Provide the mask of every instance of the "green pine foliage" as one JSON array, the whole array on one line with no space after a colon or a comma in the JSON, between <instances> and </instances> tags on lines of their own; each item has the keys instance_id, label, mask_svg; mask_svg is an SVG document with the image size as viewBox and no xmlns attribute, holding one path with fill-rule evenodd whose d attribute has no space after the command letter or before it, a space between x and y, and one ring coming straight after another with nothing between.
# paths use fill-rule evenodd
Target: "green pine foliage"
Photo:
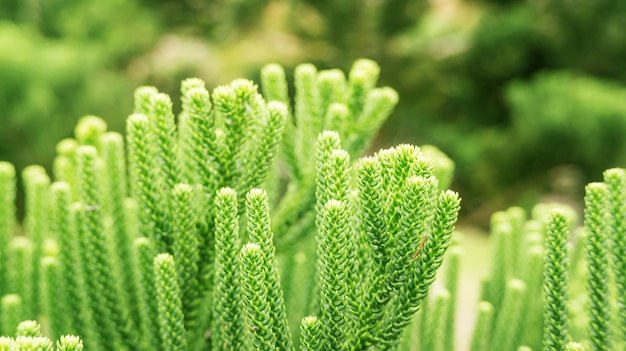
<instances>
[{"instance_id":1,"label":"green pine foliage","mask_svg":"<svg viewBox=\"0 0 626 351\"><path fill-rule=\"evenodd\" d=\"M0 350L7 351L26 351L30 350L45 351L83 351L83 343L80 337L73 335L64 335L54 341L42 335L40 324L33 320L27 320L18 324L15 331L6 334L16 335L14 337L0 336Z\"/></svg>"},{"instance_id":2,"label":"green pine foliage","mask_svg":"<svg viewBox=\"0 0 626 351\"><path fill-rule=\"evenodd\" d=\"M576 216L573 210L553 205L537 205L530 215L517 206L491 216L492 267L483 285L474 331L467 346L455 343L464 244L454 232L460 206L459 194L448 190L455 164L436 149L404 144L361 157L398 100L395 90L375 87L380 73L374 61L358 60L347 75L338 70L321 70L309 64L297 66L294 75L295 96L292 106L285 71L278 65L268 65L261 71L261 89L252 81L240 79L209 92L200 79L186 79L181 86L181 112L175 113L170 97L149 86L135 90L135 106L127 121L126 138L107 130L106 122L92 115L79 120L74 137L58 143L52 180L43 168L32 165L22 172L26 195L26 214L22 229L15 221L16 170L9 163L0 162L0 333L0 350L131 350L349 350L450 351L468 346L470 350L607 350L624 345L624 280L624 221L626 174L621 168L606 171L604 182L588 185L583 226L576 229ZM433 286L442 265L447 266L440 286Z\"/></svg>"},{"instance_id":3,"label":"green pine foliage","mask_svg":"<svg viewBox=\"0 0 626 351\"><path fill-rule=\"evenodd\" d=\"M586 240L586 255L588 276L587 280L588 300L590 316L588 329L592 350L611 350L611 345L609 287L608 253L606 229L607 208L607 186L603 183L591 183L586 186L585 205L585 229L587 233Z\"/></svg>"},{"instance_id":4,"label":"green pine foliage","mask_svg":"<svg viewBox=\"0 0 626 351\"><path fill-rule=\"evenodd\" d=\"M284 71L278 65L269 65L262 71L262 93L252 81L240 79L209 92L200 79L185 80L181 87L181 111L176 117L171 99L153 87L139 87L135 93L135 107L127 121L126 140L119 134L107 131L106 122L92 115L79 120L74 137L58 143L52 182L43 168L34 165L22 172L27 195L26 235L17 235L15 225L15 171L9 163L0 164L1 204L2 332L11 336L21 319L38 319L43 328L2 342L28 343L24 338L42 338L39 330L56 341L58 350L88 349L93 350L158 350L333 349L355 350L394 347L423 301L447 250L459 208L458 194L445 190L435 177L435 164L416 147L404 145L377 153L354 169L352 161L364 151L397 102L397 94L391 88L376 88L380 68L371 60L358 60L347 76L339 70L318 71L312 64L295 68L295 105L291 105ZM295 267L279 264L283 262L310 262L299 266L320 285L309 292L297 289ZM314 309L294 311L290 300L302 299ZM450 182L452 169L442 166L437 175ZM298 255L305 242L312 257ZM47 339L45 349L54 349L54 343ZM82 335L80 340L67 334Z\"/></svg>"}]
</instances>

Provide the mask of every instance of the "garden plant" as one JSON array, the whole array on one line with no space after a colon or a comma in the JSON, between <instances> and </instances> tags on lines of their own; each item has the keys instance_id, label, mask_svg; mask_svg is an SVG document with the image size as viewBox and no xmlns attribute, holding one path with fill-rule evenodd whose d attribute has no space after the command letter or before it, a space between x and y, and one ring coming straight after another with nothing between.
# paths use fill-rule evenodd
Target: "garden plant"
<instances>
[{"instance_id":1,"label":"garden plant","mask_svg":"<svg viewBox=\"0 0 626 351\"><path fill-rule=\"evenodd\" d=\"M473 334L467 346L455 341L456 310L463 241L455 226L460 205L459 195L449 189L455 164L437 149L403 144L365 156L377 131L399 100L393 88L376 87L380 69L373 60L357 60L347 76L339 69L319 70L306 63L295 67L293 105L283 67L273 64L263 67L260 86L243 78L209 92L202 80L195 78L181 82L181 111L175 115L170 97L147 85L136 89L134 110L127 120L126 135L107 131L106 121L90 115L78 121L74 138L59 141L51 179L42 166L28 166L21 174L26 196L24 224L17 225L15 199L17 173L10 163L0 162L0 296L0 350L332 350L583 350L624 350L626 339L626 172L621 169L607 170L603 183L591 183L586 189L583 227L577 229L576 212L563 206L538 205L530 218L518 207L492 215L493 258L491 275L485 279ZM444 261L446 271L438 285L433 284Z\"/></svg>"}]
</instances>

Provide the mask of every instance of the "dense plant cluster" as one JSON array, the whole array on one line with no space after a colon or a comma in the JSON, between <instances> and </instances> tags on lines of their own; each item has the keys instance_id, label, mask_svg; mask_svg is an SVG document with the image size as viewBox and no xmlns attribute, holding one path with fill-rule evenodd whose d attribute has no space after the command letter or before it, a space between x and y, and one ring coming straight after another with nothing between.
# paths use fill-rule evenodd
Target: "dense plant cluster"
<instances>
[{"instance_id":1,"label":"dense plant cluster","mask_svg":"<svg viewBox=\"0 0 626 351\"><path fill-rule=\"evenodd\" d=\"M16 170L10 163L0 162L0 333L13 337L0 337L0 350L55 350L95 350L223 350L384 350L455 351L456 318L462 250L461 234L454 232L461 198L448 188L455 165L435 147L402 144L359 159L399 99L392 88L376 87L380 68L371 60L358 60L347 75L335 69L318 71L312 64L299 65L294 72L295 97L292 109L283 67L271 63L261 73L262 94L253 82L241 79L208 92L202 79L186 79L181 86L181 110L176 117L169 96L148 85L135 90L133 113L127 118L126 137L108 130L103 119L88 115L77 124L74 137L58 143L52 180L42 166L29 166L21 173L26 195L26 216L20 228L15 217ZM537 205L529 219L523 209L514 207L491 216L492 261L490 274L483 281L474 330L467 346L472 350L608 350L623 347L626 340L626 225L626 170L617 167L604 172L604 181L586 186L583 225L578 228L575 211L560 205ZM432 286L445 257L446 273L438 286Z\"/></svg>"},{"instance_id":2,"label":"dense plant cluster","mask_svg":"<svg viewBox=\"0 0 626 351\"><path fill-rule=\"evenodd\" d=\"M30 166L22 172L27 202L24 235L15 235L14 205L15 171L9 163L2 163L0 183L5 191L1 205L3 266L2 332L11 336L18 320L39 318L53 340L67 333L81 335L88 349L117 350L294 349L285 299L305 294L306 314L298 342L305 348L349 349L386 348L396 345L433 282L450 241L459 208L459 197L437 181L433 162L416 147L403 144L352 164L350 154L361 154L398 99L391 88L375 88L379 68L373 61L357 60L347 79L339 70L317 71L313 65L300 65L295 72L295 109L291 113L284 72L280 66L268 65L262 73L264 97L252 82L241 79L215 89L211 97L200 79L189 79L182 83L182 110L176 121L169 96L149 86L136 89L134 113L127 120L127 159L122 135L106 131L106 124L97 117L86 117L76 126L76 139L65 139L57 146L53 183L41 166ZM293 256L293 246L312 237L317 243L311 257L306 257L310 277L317 283L312 293L293 288L285 293L280 284L291 268L279 275L276 255ZM451 169L440 166L437 173L448 180Z\"/></svg>"}]
</instances>

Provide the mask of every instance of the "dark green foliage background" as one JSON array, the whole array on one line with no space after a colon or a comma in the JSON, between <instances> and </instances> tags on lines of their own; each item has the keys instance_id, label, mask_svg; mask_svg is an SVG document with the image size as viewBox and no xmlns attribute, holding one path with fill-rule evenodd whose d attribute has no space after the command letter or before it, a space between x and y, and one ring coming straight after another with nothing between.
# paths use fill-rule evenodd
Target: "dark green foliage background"
<instances>
[{"instance_id":1,"label":"dark green foliage background","mask_svg":"<svg viewBox=\"0 0 626 351\"><path fill-rule=\"evenodd\" d=\"M18 169L33 163L50 165L56 141L71 135L76 120L87 113L105 117L112 130L121 131L124 118L131 112L132 88L152 83L178 101L178 84L183 77L200 76L211 86L222 84L242 75L257 79L262 64L274 61L289 67L301 62L311 62L320 67L340 67L346 70L358 56L377 60L382 68L382 83L400 91L400 104L380 135L376 148L402 142L435 144L458 164L454 187L462 193L465 214L481 215L512 202L532 203L542 194L553 192L580 197L583 183L599 177L603 169L625 162L626 76L626 2L611 0L565 2L557 0L533 1L505 1L449 0L433 2L388 0L369 2L358 1L270 0L259 1L73 0L7 0L0 2L0 159L15 163ZM568 179L577 186L557 186Z\"/></svg>"}]
</instances>

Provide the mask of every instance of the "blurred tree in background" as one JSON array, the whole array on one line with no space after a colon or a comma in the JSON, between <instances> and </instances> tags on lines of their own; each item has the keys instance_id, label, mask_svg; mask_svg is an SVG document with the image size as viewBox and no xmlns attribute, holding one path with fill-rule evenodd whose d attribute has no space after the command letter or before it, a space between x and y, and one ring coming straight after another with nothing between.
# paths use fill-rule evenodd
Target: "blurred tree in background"
<instances>
[{"instance_id":1,"label":"blurred tree in background","mask_svg":"<svg viewBox=\"0 0 626 351\"><path fill-rule=\"evenodd\" d=\"M71 128L82 114L95 114L106 118L111 129L121 131L121 123L131 110L132 89L137 85L152 84L176 98L180 80L189 76L200 76L210 85L224 84L239 76L257 77L262 64L273 61L289 67L301 62L313 62L319 67L348 67L357 57L368 57L381 63L383 83L400 91L401 103L378 139L384 145L402 142L436 145L458 163L455 185L464 198L464 211L474 211L482 206L501 207L526 196L552 190L549 182L554 170L564 165L583 183L599 177L601 171L626 160L624 144L625 131L626 37L626 2L613 0L582 0L578 1L460 0L403 1L399 0L212 0L93 0L5 0L0 3L0 111L2 117L0 159L12 161L20 168L31 163L49 164L55 142L71 133Z\"/></svg>"}]
</instances>

